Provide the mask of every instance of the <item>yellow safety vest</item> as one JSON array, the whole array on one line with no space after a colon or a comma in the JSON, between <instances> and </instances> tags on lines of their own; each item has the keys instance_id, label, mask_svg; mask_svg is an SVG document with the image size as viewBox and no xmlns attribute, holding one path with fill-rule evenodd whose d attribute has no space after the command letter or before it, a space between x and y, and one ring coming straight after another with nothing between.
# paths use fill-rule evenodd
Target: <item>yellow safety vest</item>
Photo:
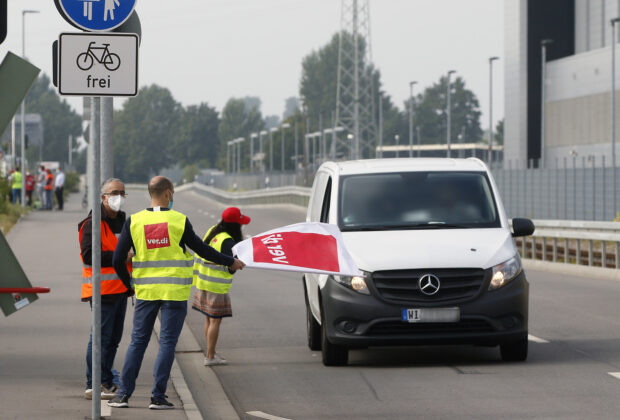
<instances>
[{"instance_id":1,"label":"yellow safety vest","mask_svg":"<svg viewBox=\"0 0 620 420\"><path fill-rule=\"evenodd\" d=\"M15 171L12 175L12 189L21 189L22 187L22 176L21 172Z\"/></svg>"},{"instance_id":2,"label":"yellow safety vest","mask_svg":"<svg viewBox=\"0 0 620 420\"><path fill-rule=\"evenodd\" d=\"M199 256L195 256L194 263L194 283L198 289L220 294L225 294L229 292L232 284L233 275L228 272L228 267L222 265L218 265L206 260ZM223 242L227 239L233 239L227 232L221 232L212 238L209 245L220 253ZM213 227L206 232L203 242L206 239Z\"/></svg>"},{"instance_id":3,"label":"yellow safety vest","mask_svg":"<svg viewBox=\"0 0 620 420\"><path fill-rule=\"evenodd\" d=\"M189 300L193 278L193 257L179 245L185 229L186 216L174 210L162 211L152 211L144 210L131 216L131 223L130 230L136 254L133 258L133 281L135 289L136 298L143 300L159 300L178 301Z\"/></svg>"}]
</instances>

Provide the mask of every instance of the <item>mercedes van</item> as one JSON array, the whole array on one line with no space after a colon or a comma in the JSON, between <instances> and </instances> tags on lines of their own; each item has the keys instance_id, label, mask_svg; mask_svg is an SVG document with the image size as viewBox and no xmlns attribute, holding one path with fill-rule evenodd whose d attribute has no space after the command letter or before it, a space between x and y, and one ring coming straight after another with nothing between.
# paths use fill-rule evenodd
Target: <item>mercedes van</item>
<instances>
[{"instance_id":1,"label":"mercedes van","mask_svg":"<svg viewBox=\"0 0 620 420\"><path fill-rule=\"evenodd\" d=\"M307 213L307 221L334 224L341 230L348 250L364 275L354 277L310 274L303 277L307 317L308 344L311 350L321 350L324 365L343 365L348 363L348 349L376 346L463 344L499 346L502 359L506 361L524 361L528 356L528 284L513 237L533 234L534 226L530 220L514 218L511 225L506 215L493 177L484 163L477 159L428 159L416 158L327 162L320 166L314 180Z\"/></svg>"}]
</instances>

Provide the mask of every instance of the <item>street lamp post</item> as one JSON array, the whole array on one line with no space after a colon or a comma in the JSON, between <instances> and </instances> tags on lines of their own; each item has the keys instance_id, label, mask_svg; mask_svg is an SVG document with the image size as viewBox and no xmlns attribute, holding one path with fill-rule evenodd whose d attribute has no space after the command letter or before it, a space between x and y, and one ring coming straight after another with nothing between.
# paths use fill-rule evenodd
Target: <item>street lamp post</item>
<instances>
[{"instance_id":1,"label":"street lamp post","mask_svg":"<svg viewBox=\"0 0 620 420\"><path fill-rule=\"evenodd\" d=\"M259 145L261 156L261 169L264 174L266 167L265 169L264 159L265 153L264 155L263 148L264 145L263 140L263 136L269 133L265 130L263 130L259 132Z\"/></svg>"},{"instance_id":2,"label":"street lamp post","mask_svg":"<svg viewBox=\"0 0 620 420\"><path fill-rule=\"evenodd\" d=\"M489 58L489 138L488 161L489 167L491 167L493 158L492 154L493 152L493 120L492 116L493 108L492 104L493 94L493 61L494 61L500 58L495 56Z\"/></svg>"},{"instance_id":3,"label":"street lamp post","mask_svg":"<svg viewBox=\"0 0 620 420\"><path fill-rule=\"evenodd\" d=\"M447 157L450 158L451 156L451 85L450 81L451 75L457 71L451 70L447 74L447 107L446 111L447 115Z\"/></svg>"},{"instance_id":4,"label":"street lamp post","mask_svg":"<svg viewBox=\"0 0 620 420\"><path fill-rule=\"evenodd\" d=\"M276 127L272 127L269 131L269 140L270 148L269 146L270 156L269 166L270 168L270 173L273 172L273 133L277 131L278 130Z\"/></svg>"},{"instance_id":5,"label":"street lamp post","mask_svg":"<svg viewBox=\"0 0 620 420\"><path fill-rule=\"evenodd\" d=\"M241 152L242 144L245 140L245 138L241 137L237 139L238 146L237 157L238 162L237 167L237 172L240 173L241 171Z\"/></svg>"},{"instance_id":6,"label":"street lamp post","mask_svg":"<svg viewBox=\"0 0 620 420\"><path fill-rule=\"evenodd\" d=\"M226 164L227 173L231 173L230 158L230 151L231 141L227 141L227 166Z\"/></svg>"},{"instance_id":7,"label":"street lamp post","mask_svg":"<svg viewBox=\"0 0 620 420\"><path fill-rule=\"evenodd\" d=\"M545 167L546 152L545 135L545 117L546 85L546 54L547 46L554 42L550 39L545 39L541 41L541 86L541 153L540 164L541 168Z\"/></svg>"},{"instance_id":8,"label":"street lamp post","mask_svg":"<svg viewBox=\"0 0 620 420\"><path fill-rule=\"evenodd\" d=\"M288 123L283 123L280 128L281 128L281 157L281 171L283 174L285 167L285 161L284 157L285 151L284 143L285 139L285 129L290 128L290 124Z\"/></svg>"},{"instance_id":9,"label":"street lamp post","mask_svg":"<svg viewBox=\"0 0 620 420\"><path fill-rule=\"evenodd\" d=\"M251 133L250 138L250 173L253 174L254 172L253 160L254 154L254 140L257 136L258 138L258 133Z\"/></svg>"},{"instance_id":10,"label":"street lamp post","mask_svg":"<svg viewBox=\"0 0 620 420\"><path fill-rule=\"evenodd\" d=\"M409 84L410 89L409 104L409 149L409 157L413 157L413 88L417 81L411 81Z\"/></svg>"},{"instance_id":11,"label":"street lamp post","mask_svg":"<svg viewBox=\"0 0 620 420\"><path fill-rule=\"evenodd\" d=\"M25 141L25 98L21 104L21 131L20 135L21 139L21 162L22 174L25 174L26 170ZM30 14L39 13L39 10L22 10L22 57L25 61L26 58L25 53L25 18L26 14ZM21 202L22 206L26 206L25 197L26 199L25 183L26 177L22 175L21 196ZM12 152L15 154L15 151Z\"/></svg>"},{"instance_id":12,"label":"street lamp post","mask_svg":"<svg viewBox=\"0 0 620 420\"><path fill-rule=\"evenodd\" d=\"M399 143L399 139L401 137L397 134L393 137L395 138L396 150L396 158L400 157L399 156L399 149L398 151Z\"/></svg>"},{"instance_id":13,"label":"street lamp post","mask_svg":"<svg viewBox=\"0 0 620 420\"><path fill-rule=\"evenodd\" d=\"M611 20L612 30L612 41L611 45L612 55L612 65L611 88L612 107L611 118L611 142L612 164L612 189L613 187L612 197L614 218L617 210L616 204L617 206L616 173L616 127L615 94L616 90L615 85L615 47L616 43L615 24L620 21L620 17L617 17Z\"/></svg>"}]
</instances>

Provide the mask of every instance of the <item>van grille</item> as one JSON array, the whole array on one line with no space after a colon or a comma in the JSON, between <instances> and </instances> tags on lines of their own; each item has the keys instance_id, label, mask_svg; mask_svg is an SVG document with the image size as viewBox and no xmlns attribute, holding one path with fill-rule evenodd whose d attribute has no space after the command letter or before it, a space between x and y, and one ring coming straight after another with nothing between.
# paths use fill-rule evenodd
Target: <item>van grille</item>
<instances>
[{"instance_id":1,"label":"van grille","mask_svg":"<svg viewBox=\"0 0 620 420\"><path fill-rule=\"evenodd\" d=\"M421 270L398 270L373 272L372 277L374 285L382 298L389 301L403 302L444 303L448 301L456 301L465 300L475 297L479 292L485 280L485 270L479 269L423 269ZM440 281L440 289L435 295L429 296L421 292L418 284L419 278L426 274L432 274L438 277Z\"/></svg>"}]
</instances>

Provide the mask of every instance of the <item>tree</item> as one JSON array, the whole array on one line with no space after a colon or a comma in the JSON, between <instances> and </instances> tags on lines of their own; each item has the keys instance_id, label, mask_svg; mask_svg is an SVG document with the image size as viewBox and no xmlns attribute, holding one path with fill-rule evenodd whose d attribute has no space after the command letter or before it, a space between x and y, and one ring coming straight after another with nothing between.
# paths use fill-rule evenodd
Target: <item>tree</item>
<instances>
[{"instance_id":1,"label":"tree","mask_svg":"<svg viewBox=\"0 0 620 420\"><path fill-rule=\"evenodd\" d=\"M218 135L219 115L215 108L211 107L204 102L199 105L193 105L181 110L179 129L173 141L172 154L181 166L199 163L203 167L214 167L217 160L219 141Z\"/></svg>"},{"instance_id":2,"label":"tree","mask_svg":"<svg viewBox=\"0 0 620 420\"><path fill-rule=\"evenodd\" d=\"M65 99L61 98L50 84L50 78L43 73L35 82L26 97L26 109L28 113L40 113L43 122L44 138L42 156L43 160L66 162L68 154L68 139L71 134L74 140L73 148L77 145L77 138L82 134L81 121L81 116L72 109ZM30 146L27 152L30 162L38 161L38 150Z\"/></svg>"},{"instance_id":3,"label":"tree","mask_svg":"<svg viewBox=\"0 0 620 420\"><path fill-rule=\"evenodd\" d=\"M218 155L218 166L225 170L228 149L227 142L241 137L245 139L241 147L242 152L241 157L242 167L246 168L249 167L249 152L250 148L249 143L250 135L263 129L264 123L260 109L260 101L252 106L248 108L246 99L230 98L222 110L220 123L218 129L218 134L220 145ZM255 154L258 150L258 144L255 148Z\"/></svg>"},{"instance_id":4,"label":"tree","mask_svg":"<svg viewBox=\"0 0 620 420\"><path fill-rule=\"evenodd\" d=\"M446 112L447 96L446 92L447 82L446 76L442 76L438 82L429 87L421 94L417 96L415 109L414 124L420 127L422 144L446 144L447 119ZM458 142L458 135L462 133L465 142L479 142L482 137L482 130L480 126L480 112L478 99L472 91L465 88L465 82L461 77L457 77L451 84L451 142Z\"/></svg>"},{"instance_id":5,"label":"tree","mask_svg":"<svg viewBox=\"0 0 620 420\"><path fill-rule=\"evenodd\" d=\"M175 143L171 142L177 135L181 118L181 106L174 99L168 89L154 85L140 88L139 95L126 101L121 111L115 113L114 144L115 173L126 182L146 182L150 175L170 165L173 161Z\"/></svg>"},{"instance_id":6,"label":"tree","mask_svg":"<svg viewBox=\"0 0 620 420\"><path fill-rule=\"evenodd\" d=\"M498 121L495 129L494 136L494 141L496 145L503 145L504 143L504 119Z\"/></svg>"}]
</instances>

